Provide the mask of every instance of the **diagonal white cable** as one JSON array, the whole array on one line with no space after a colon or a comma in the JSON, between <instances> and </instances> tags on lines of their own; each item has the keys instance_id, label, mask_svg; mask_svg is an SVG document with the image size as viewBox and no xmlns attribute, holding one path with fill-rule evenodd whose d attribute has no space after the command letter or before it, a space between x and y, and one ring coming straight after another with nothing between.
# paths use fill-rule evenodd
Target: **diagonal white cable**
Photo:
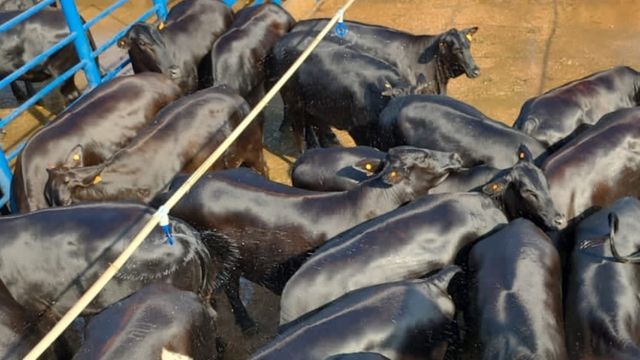
<instances>
[{"instance_id":1,"label":"diagonal white cable","mask_svg":"<svg viewBox=\"0 0 640 360\"><path fill-rule=\"evenodd\" d=\"M130 244L83 295L47 334L26 356L24 360L36 360L63 332L73 321L89 304L116 274L158 223L163 213L168 211L183 197L214 163L239 136L263 109L301 65L329 31L334 27L341 16L356 0L348 0L345 4L332 18L329 22L281 78L229 136L193 173L187 180L166 202L153 216L133 239Z\"/></svg>"}]
</instances>

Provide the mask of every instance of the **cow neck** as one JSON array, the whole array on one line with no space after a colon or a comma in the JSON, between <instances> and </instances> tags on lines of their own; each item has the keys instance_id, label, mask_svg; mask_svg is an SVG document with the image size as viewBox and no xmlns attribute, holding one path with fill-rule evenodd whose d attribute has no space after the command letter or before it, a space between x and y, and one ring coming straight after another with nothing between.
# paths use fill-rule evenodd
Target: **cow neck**
<instances>
[{"instance_id":1,"label":"cow neck","mask_svg":"<svg viewBox=\"0 0 640 360\"><path fill-rule=\"evenodd\" d=\"M366 209L375 209L378 215L392 210L411 200L411 196L407 195L407 191L400 191L406 187L403 184L389 185L383 182L379 176L368 181L364 182L358 187L352 190L348 191L347 197L352 204L358 204L356 207Z\"/></svg>"},{"instance_id":2,"label":"cow neck","mask_svg":"<svg viewBox=\"0 0 640 360\"><path fill-rule=\"evenodd\" d=\"M447 84L449 79L453 78L453 72L445 59L438 53L435 56L435 69L437 93L440 95L446 95L446 90Z\"/></svg>"}]
</instances>

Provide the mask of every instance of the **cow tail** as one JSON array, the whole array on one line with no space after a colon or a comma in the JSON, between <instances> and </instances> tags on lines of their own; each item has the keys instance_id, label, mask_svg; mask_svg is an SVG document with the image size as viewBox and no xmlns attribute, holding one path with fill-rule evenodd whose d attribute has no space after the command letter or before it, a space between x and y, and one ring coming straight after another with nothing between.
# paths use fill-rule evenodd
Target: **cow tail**
<instances>
[{"instance_id":1,"label":"cow tail","mask_svg":"<svg viewBox=\"0 0 640 360\"><path fill-rule=\"evenodd\" d=\"M212 259L213 266L217 268L222 267L218 270L217 275L213 285L214 290L222 288L229 280L231 275L236 271L240 257L240 253L237 244L230 238L225 235L213 230L204 230L200 232L202 240L209 251Z\"/></svg>"}]
</instances>

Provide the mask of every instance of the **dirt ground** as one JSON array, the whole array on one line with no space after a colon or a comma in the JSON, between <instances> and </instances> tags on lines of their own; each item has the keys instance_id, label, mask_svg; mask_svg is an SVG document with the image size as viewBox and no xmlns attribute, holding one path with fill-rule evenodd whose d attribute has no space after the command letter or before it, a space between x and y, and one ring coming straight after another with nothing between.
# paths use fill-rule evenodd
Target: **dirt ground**
<instances>
[{"instance_id":1,"label":"dirt ground","mask_svg":"<svg viewBox=\"0 0 640 360\"><path fill-rule=\"evenodd\" d=\"M640 70L640 24L639 20L640 1L622 0L555 0L357 0L346 14L346 18L364 22L384 25L418 34L436 34L453 27L460 29L471 26L480 26L472 45L472 52L483 73L476 79L458 78L449 83L449 95L469 103L491 117L509 125L513 122L525 100L558 85L616 65L628 65ZM222 295L219 331L228 343L225 359L246 359L252 351L273 337L277 325L278 309L278 298L261 287L247 285L244 294L250 312L260 325L257 334L243 336L232 323L232 318ZM282 114L281 103L276 98L267 110L265 133L266 152L273 180L289 184L289 168L294 156L290 137L277 131ZM2 144L5 149L15 144L20 137L48 118L47 112L39 108L34 110L35 120L24 121L10 129ZM345 0L324 0L310 17L331 17ZM116 17L103 23L104 31L97 31L98 44L116 26L125 21ZM14 105L7 91L0 93L0 115L4 115ZM81 6L82 13L101 8L97 4L112 1L94 0L91 5ZM352 142L342 133L339 138L347 145ZM134 5L130 5L130 13L140 10ZM124 54L114 54L114 59Z\"/></svg>"}]
</instances>

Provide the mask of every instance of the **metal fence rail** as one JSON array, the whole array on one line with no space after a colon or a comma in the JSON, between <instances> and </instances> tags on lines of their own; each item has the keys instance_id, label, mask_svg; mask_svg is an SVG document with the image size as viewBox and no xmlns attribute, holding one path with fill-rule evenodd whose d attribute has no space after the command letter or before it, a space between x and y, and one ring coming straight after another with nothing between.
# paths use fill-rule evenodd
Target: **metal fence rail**
<instances>
[{"instance_id":1,"label":"metal fence rail","mask_svg":"<svg viewBox=\"0 0 640 360\"><path fill-rule=\"evenodd\" d=\"M97 63L96 58L114 45L129 29L134 23L145 21L154 15L163 20L167 17L167 0L153 0L153 6L147 10L136 19L122 29L118 33L94 50L91 47L86 31L129 1L130 0L118 0L94 17L83 24L74 0L59 0L64 15L70 31L69 35L52 47L34 58L13 73L0 81L0 89L4 88L30 70L64 47L73 42L80 62L51 81L25 102L16 108L8 115L0 120L0 130L4 129L7 125L68 79L82 69L89 84L83 93L87 93L100 84L110 80L118 74L130 62L128 58L102 74ZM25 145L26 140L22 140L7 155L0 145L0 191L2 195L0 199L0 208L9 202L12 173L9 163L16 158ZM0 34L29 19L33 15L55 2L55 0L44 0L14 18L0 26ZM239 0L222 0L228 7L233 5ZM265 0L255 0L253 4L262 4ZM282 0L272 0L271 3L280 4Z\"/></svg>"}]
</instances>

